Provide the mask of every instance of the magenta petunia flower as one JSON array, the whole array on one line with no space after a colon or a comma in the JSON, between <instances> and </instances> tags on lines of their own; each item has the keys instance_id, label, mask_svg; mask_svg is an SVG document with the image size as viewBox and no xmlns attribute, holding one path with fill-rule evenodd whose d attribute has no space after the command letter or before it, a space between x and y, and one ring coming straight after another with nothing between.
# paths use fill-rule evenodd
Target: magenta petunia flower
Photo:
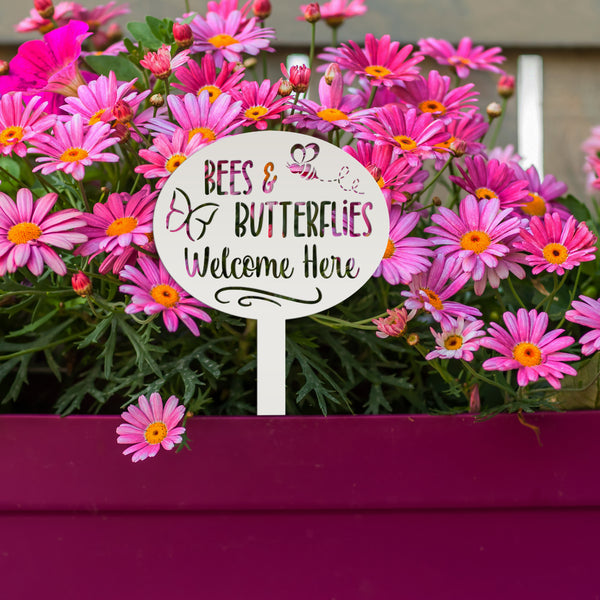
<instances>
[{"instance_id":1,"label":"magenta petunia flower","mask_svg":"<svg viewBox=\"0 0 600 600\"><path fill-rule=\"evenodd\" d=\"M44 154L36 159L37 163L45 163L34 168L33 172L41 170L44 175L60 170L72 175L76 180L83 180L85 168L96 162L117 162L120 158L115 154L103 151L118 142L118 138L110 137L111 131L110 125L99 121L86 129L83 124L81 115L75 114L71 120L65 123L57 120L53 129L53 135L43 134L32 140L32 147L31 152Z\"/></svg>"},{"instance_id":2,"label":"magenta petunia flower","mask_svg":"<svg viewBox=\"0 0 600 600\"><path fill-rule=\"evenodd\" d=\"M564 223L557 212L545 214L543 220L535 215L529 222L529 232L521 227L520 234L522 241L516 241L514 246L528 253L525 258L528 265L533 266L532 273L536 275L544 271L555 272L561 277L567 270L571 270L583 262L594 260L597 249L596 244L597 238L588 228L585 222L579 222L571 215Z\"/></svg>"},{"instance_id":3,"label":"magenta petunia flower","mask_svg":"<svg viewBox=\"0 0 600 600\"><path fill-rule=\"evenodd\" d=\"M161 396L157 393L151 393L149 402L144 395L139 396L137 405L131 405L121 415L125 423L118 426L116 430L118 444L130 444L123 452L125 456L133 453L132 462L137 462L156 455L162 446L165 450L170 450L177 444L181 443L186 428L178 425L185 415L186 410L177 397L171 395L164 405Z\"/></svg>"},{"instance_id":4,"label":"magenta petunia flower","mask_svg":"<svg viewBox=\"0 0 600 600\"><path fill-rule=\"evenodd\" d=\"M469 273L474 281L476 295L482 295L488 280L497 288L500 280L507 277L512 263L504 264L504 257L511 253L510 242L520 231L521 219L513 214L512 208L501 210L498 198L478 201L474 196L469 195L459 204L459 214L443 206L438 208L439 214L434 214L431 218L435 225L425 228L425 232L433 234L430 243L437 245L436 254L441 254L458 267L462 272ZM526 276L521 267L518 275Z\"/></svg>"},{"instance_id":5,"label":"magenta petunia flower","mask_svg":"<svg viewBox=\"0 0 600 600\"><path fill-rule=\"evenodd\" d=\"M151 119L148 124L148 128L169 137L173 137L179 127L187 133L189 142L194 140L209 143L230 133L240 124L239 114L241 109L241 101L236 101L228 94L221 94L211 102L209 90L203 90L198 97L190 93L183 96L168 95L167 101L176 124L164 118Z\"/></svg>"},{"instance_id":6,"label":"magenta petunia flower","mask_svg":"<svg viewBox=\"0 0 600 600\"><path fill-rule=\"evenodd\" d=\"M539 313L533 309L529 311L521 307L515 315L507 311L502 316L507 329L494 322L490 323L487 336L481 339L480 345L495 351L503 356L485 360L482 366L486 370L506 371L517 369L517 382L519 386L525 386L541 377L545 378L554 389L560 389L560 381L565 375L576 375L576 370L565 362L579 360L578 355L560 352L575 340L569 336L561 336L563 329L557 329L546 332L548 325L548 314L544 312Z\"/></svg>"},{"instance_id":7,"label":"magenta petunia flower","mask_svg":"<svg viewBox=\"0 0 600 600\"><path fill-rule=\"evenodd\" d=\"M88 241L76 249L75 255L94 257L103 252L109 253L112 258L107 264L100 267L100 272L107 272L116 258L132 248L132 244L142 247L148 244L152 229L153 213L158 192L150 192L150 185L145 185L140 191L132 195L124 193L111 193L105 203L96 203L93 208L93 214L83 214L87 226L81 230L88 236Z\"/></svg>"},{"instance_id":8,"label":"magenta petunia flower","mask_svg":"<svg viewBox=\"0 0 600 600\"><path fill-rule=\"evenodd\" d=\"M245 70L235 63L224 62L218 75L212 54L206 54L202 57L200 65L194 60L189 61L183 66L174 71L175 76L180 80L181 84L174 83L173 87L181 90L185 93L191 93L199 96L202 91L208 91L210 103L214 102L219 95L225 92L230 93L238 89L240 82L243 78Z\"/></svg>"},{"instance_id":9,"label":"magenta petunia flower","mask_svg":"<svg viewBox=\"0 0 600 600\"><path fill-rule=\"evenodd\" d=\"M472 109L480 92L471 90L475 85L471 83L451 89L451 79L447 76L441 76L437 71L431 70L426 78L419 75L414 80L406 82L403 87L398 86L394 90L398 98L409 108L415 108L421 113L427 112L442 120L447 124L460 117L462 112L468 109Z\"/></svg>"},{"instance_id":10,"label":"magenta petunia flower","mask_svg":"<svg viewBox=\"0 0 600 600\"><path fill-rule=\"evenodd\" d=\"M270 80L266 79L259 84L256 82L242 82L239 96L242 103L240 111L240 115L242 119L241 125L245 127L254 126L259 130L265 130L268 124L266 119L279 119L281 115L289 105L289 97L277 98L280 82L276 81L272 86Z\"/></svg>"},{"instance_id":11,"label":"magenta petunia flower","mask_svg":"<svg viewBox=\"0 0 600 600\"><path fill-rule=\"evenodd\" d=\"M465 157L465 167L456 165L462 176L450 176L451 180L469 193L474 195L479 199L486 199L499 198L501 208L516 208L522 206L527 200L527 182L518 179L511 167L494 159L487 161L481 156Z\"/></svg>"},{"instance_id":12,"label":"magenta petunia flower","mask_svg":"<svg viewBox=\"0 0 600 600\"><path fill-rule=\"evenodd\" d=\"M200 335L199 329L192 317L209 323L211 319L203 309L206 305L188 295L171 277L161 262L157 264L147 256L141 256L137 262L140 269L126 264L120 275L121 280L130 280L133 284L125 284L120 286L120 291L131 296L131 302L124 311L128 314L143 312L148 315L162 313L164 323L168 331L173 332L177 330L180 319L196 337Z\"/></svg>"},{"instance_id":13,"label":"magenta petunia flower","mask_svg":"<svg viewBox=\"0 0 600 600\"><path fill-rule=\"evenodd\" d=\"M480 337L486 335L482 328L484 324L482 320L473 320L467 321L460 316L455 319L448 317L448 322L441 326L441 332L438 332L431 327L430 330L434 337L436 344L436 348L425 356L426 360L431 360L435 358L446 359L460 359L471 362L474 358L473 353L480 347Z\"/></svg>"},{"instance_id":14,"label":"magenta petunia flower","mask_svg":"<svg viewBox=\"0 0 600 600\"><path fill-rule=\"evenodd\" d=\"M415 66L425 58L421 56L410 56L413 49L413 45L407 45L401 48L399 42L391 42L390 35L384 35L381 39L377 39L371 33L365 35L365 48L361 49L354 41L350 41L346 44L342 43L339 48L326 48L325 52L333 52L340 67L347 69L357 75L368 79L371 85L391 87L416 78L420 70Z\"/></svg>"},{"instance_id":15,"label":"magenta petunia flower","mask_svg":"<svg viewBox=\"0 0 600 600\"><path fill-rule=\"evenodd\" d=\"M138 173L142 173L146 179L159 178L155 188L161 189L170 175L190 156L208 143L206 139L199 135L194 135L190 140L188 131L182 129L178 129L174 132L172 140L164 134L160 134L153 139L153 146L149 149L140 149L139 156L151 163L137 166L134 170Z\"/></svg>"},{"instance_id":16,"label":"magenta petunia flower","mask_svg":"<svg viewBox=\"0 0 600 600\"><path fill-rule=\"evenodd\" d=\"M567 193L568 187L564 182L557 181L553 175L547 174L542 181L534 165L525 170L517 164L511 164L513 170L518 178L529 183L527 188L528 194L527 200L520 206L520 210L528 216L542 216L547 213L558 212L563 219L567 219L570 214L568 210L559 202L554 201L559 197Z\"/></svg>"},{"instance_id":17,"label":"magenta petunia flower","mask_svg":"<svg viewBox=\"0 0 600 600\"><path fill-rule=\"evenodd\" d=\"M573 309L566 312L564 317L569 321L592 329L579 338L579 343L582 344L582 353L587 356L600 350L600 300L591 298L584 295L579 295L580 301L573 300L572 305Z\"/></svg>"},{"instance_id":18,"label":"magenta petunia flower","mask_svg":"<svg viewBox=\"0 0 600 600\"><path fill-rule=\"evenodd\" d=\"M256 55L262 50L270 52L275 51L268 45L275 36L273 28L260 27L257 19L253 17L243 22L243 14L238 10L234 10L224 17L215 12L209 12L205 19L198 15L189 23L194 35L194 43L191 50L195 53L202 52L209 52L213 55L216 66L220 68L224 61L233 62L242 61L242 53Z\"/></svg>"},{"instance_id":19,"label":"magenta petunia flower","mask_svg":"<svg viewBox=\"0 0 600 600\"><path fill-rule=\"evenodd\" d=\"M419 39L420 54L429 56L441 64L450 66L455 70L459 78L463 79L468 77L471 70L484 70L499 73L505 72L495 65L505 62L505 57L498 54L503 50L499 47L486 49L482 46L473 47L471 38L463 37L455 49L447 40L431 38Z\"/></svg>"},{"instance_id":20,"label":"magenta petunia flower","mask_svg":"<svg viewBox=\"0 0 600 600\"><path fill-rule=\"evenodd\" d=\"M77 62L81 53L81 44L91 33L87 24L80 21L71 20L67 25L53 30L46 33L43 40L31 40L26 42L19 47L18 54L10 62L10 75L0 76L0 94L21 91L30 93L47 92L54 92L64 96L75 95L79 86L86 84L77 66Z\"/></svg>"},{"instance_id":21,"label":"magenta petunia flower","mask_svg":"<svg viewBox=\"0 0 600 600\"><path fill-rule=\"evenodd\" d=\"M332 0L320 5L320 13L321 17L330 27L335 28L339 27L346 19L362 15L367 12L367 6L364 5L365 0L338 0ZM300 5L299 10L304 14L309 5ZM305 16L299 16L296 20L305 21Z\"/></svg>"},{"instance_id":22,"label":"magenta petunia flower","mask_svg":"<svg viewBox=\"0 0 600 600\"><path fill-rule=\"evenodd\" d=\"M392 206L390 213L390 226L388 242L382 260L374 273L373 277L382 276L389 284L396 285L400 283L407 284L411 281L412 276L427 270L431 264L429 259L433 254L428 240L421 237L408 237L419 221L419 214L415 212L403 214L401 206Z\"/></svg>"},{"instance_id":23,"label":"magenta petunia flower","mask_svg":"<svg viewBox=\"0 0 600 600\"><path fill-rule=\"evenodd\" d=\"M343 150L363 164L376 180L385 198L389 208L394 204L404 203L413 194L423 189L423 182L416 177L419 172L419 167L409 165L407 161L397 155L394 148L387 144L372 144L359 140L356 149L346 145Z\"/></svg>"},{"instance_id":24,"label":"magenta petunia flower","mask_svg":"<svg viewBox=\"0 0 600 600\"><path fill-rule=\"evenodd\" d=\"M394 337L401 337L405 332L408 321L412 319L413 314L408 314L406 309L403 306L402 308L387 309L388 317L371 320L377 327L376 336L381 338Z\"/></svg>"},{"instance_id":25,"label":"magenta petunia flower","mask_svg":"<svg viewBox=\"0 0 600 600\"><path fill-rule=\"evenodd\" d=\"M448 151L440 146L451 136L445 131L444 122L435 119L431 113L418 114L416 109L412 108L404 112L399 105L388 105L382 108L375 109L374 113L363 118L356 126L359 131L357 135L362 138L371 139L391 145L399 149L411 166L420 166L423 159L434 158L444 158Z\"/></svg>"},{"instance_id":26,"label":"magenta petunia flower","mask_svg":"<svg viewBox=\"0 0 600 600\"><path fill-rule=\"evenodd\" d=\"M298 111L284 119L284 123L291 123L300 129L314 129L322 134L332 130L336 127L349 131L355 131L355 123L364 112L355 112L360 105L361 98L353 95L343 95L343 80L341 74L337 74L329 85L323 76L319 83L319 93L320 103L305 99L299 99L297 107Z\"/></svg>"},{"instance_id":27,"label":"magenta petunia flower","mask_svg":"<svg viewBox=\"0 0 600 600\"><path fill-rule=\"evenodd\" d=\"M22 91L14 94L5 94L0 99L0 154L9 155L13 152L23 158L27 152L25 142L29 141L48 129L54 124L56 119L55 115L47 115L44 111L47 105L39 96L35 96L23 104Z\"/></svg>"},{"instance_id":28,"label":"magenta petunia flower","mask_svg":"<svg viewBox=\"0 0 600 600\"><path fill-rule=\"evenodd\" d=\"M410 310L424 310L430 313L435 321L448 326L451 322L448 317L462 317L466 319L482 316L479 309L449 300L455 294L464 287L470 276L466 273L458 274L453 272L454 266L441 256L436 256L431 267L428 272L414 275L409 285L410 291L402 291L402 296L406 296L405 307Z\"/></svg>"},{"instance_id":29,"label":"magenta petunia flower","mask_svg":"<svg viewBox=\"0 0 600 600\"><path fill-rule=\"evenodd\" d=\"M63 276L67 273L66 264L50 246L72 250L76 244L87 241L87 236L79 229L86 224L80 212L73 209L65 209L49 215L58 197L55 193L46 194L34 202L30 189L23 188L17 191L16 202L0 191L0 276L14 272L20 267L27 267L34 276L42 275L45 263L53 271Z\"/></svg>"}]
</instances>

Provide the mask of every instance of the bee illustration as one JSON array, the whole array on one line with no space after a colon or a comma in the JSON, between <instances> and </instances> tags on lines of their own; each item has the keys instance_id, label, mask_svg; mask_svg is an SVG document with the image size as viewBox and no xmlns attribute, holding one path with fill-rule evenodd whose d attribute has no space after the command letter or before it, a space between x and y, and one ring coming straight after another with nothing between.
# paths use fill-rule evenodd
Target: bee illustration
<instances>
[{"instance_id":1,"label":"bee illustration","mask_svg":"<svg viewBox=\"0 0 600 600\"><path fill-rule=\"evenodd\" d=\"M317 158L320 150L318 145L315 143L311 143L304 146L299 143L292 146L290 153L291 159L293 162L288 163L287 166L291 173L296 174L307 180L320 179L317 174L315 166L310 163Z\"/></svg>"},{"instance_id":2,"label":"bee illustration","mask_svg":"<svg viewBox=\"0 0 600 600\"><path fill-rule=\"evenodd\" d=\"M185 227L186 234L191 241L196 241L202 238L206 231L206 227L210 224L216 213L219 205L214 203L204 203L192 209L189 196L182 190L177 187L169 206L170 210L166 217L166 228L171 232L176 232Z\"/></svg>"}]
</instances>

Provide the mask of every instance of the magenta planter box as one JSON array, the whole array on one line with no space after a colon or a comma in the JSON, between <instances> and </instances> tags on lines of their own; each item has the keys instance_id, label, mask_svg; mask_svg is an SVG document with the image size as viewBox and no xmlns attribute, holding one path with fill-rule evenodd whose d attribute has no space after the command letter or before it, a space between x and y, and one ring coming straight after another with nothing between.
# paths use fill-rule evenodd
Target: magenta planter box
<instances>
[{"instance_id":1,"label":"magenta planter box","mask_svg":"<svg viewBox=\"0 0 600 600\"><path fill-rule=\"evenodd\" d=\"M116 444L117 417L72 417L0 416L0 569L2 597L12 600L46 598L123 599L184 597L223 600L486 599L526 598L594 600L600 597L598 566L600 555L600 412L528 415L527 420L540 428L541 441L512 414L477 423L472 417L391 416L361 417L196 418L187 424L192 451L160 452L157 458L133 465Z\"/></svg>"}]
</instances>

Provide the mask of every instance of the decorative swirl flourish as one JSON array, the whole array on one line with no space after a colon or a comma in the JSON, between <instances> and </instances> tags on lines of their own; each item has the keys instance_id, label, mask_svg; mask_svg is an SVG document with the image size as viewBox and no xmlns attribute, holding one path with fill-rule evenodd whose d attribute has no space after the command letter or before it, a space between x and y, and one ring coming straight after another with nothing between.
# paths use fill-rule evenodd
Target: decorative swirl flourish
<instances>
[{"instance_id":1,"label":"decorative swirl flourish","mask_svg":"<svg viewBox=\"0 0 600 600\"><path fill-rule=\"evenodd\" d=\"M261 300L273 303L280 307L282 305L276 299L305 304L316 304L320 302L322 298L322 293L320 289L316 287L317 299L308 300L287 296L266 290L241 286L229 286L219 289L215 294L215 299L222 304L227 304L231 301L222 299L219 296L223 293L233 291L249 292L250 294L239 297L237 300L238 305L245 307L252 306L252 300Z\"/></svg>"}]
</instances>

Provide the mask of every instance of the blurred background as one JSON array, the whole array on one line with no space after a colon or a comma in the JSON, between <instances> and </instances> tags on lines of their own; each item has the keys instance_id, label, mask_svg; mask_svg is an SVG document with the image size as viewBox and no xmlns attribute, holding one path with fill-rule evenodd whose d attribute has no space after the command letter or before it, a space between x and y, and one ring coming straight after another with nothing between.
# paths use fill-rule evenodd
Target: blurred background
<instances>
[{"instance_id":1,"label":"blurred background","mask_svg":"<svg viewBox=\"0 0 600 600\"><path fill-rule=\"evenodd\" d=\"M509 104L499 145L518 145L519 129L521 137L521 152L527 164L533 163L546 174L550 173L568 184L571 193L582 199L586 198L583 156L580 147L594 125L600 125L600 43L598 33L600 22L600 3L595 0L507 0L493 2L484 0L365 0L369 11L363 16L348 20L338 29L338 42L352 39L363 46L367 31L379 37L387 33L394 40L414 44L423 37L445 38L453 44L466 36L487 47L501 46L507 59L503 66L508 74L526 76ZM270 79L280 78L279 64L291 53L307 53L311 26L298 20L300 2L271 0L273 11L265 24L277 30L276 55L270 57ZM17 45L26 40L39 38L39 34L19 34L13 27L29 14L34 1L16 2L2 1L2 18L0 22L0 57L8 61L16 52ZM146 14L174 19L186 12L184 0L129 0L130 14L116 19L125 32L127 21L143 21ZM497 74L475 72L471 78L481 93L480 102L483 109L489 102L499 100L496 91ZM321 21L317 26L317 43L321 46L331 45L331 30ZM205 12L206 0L190 0L190 9ZM525 157L527 140L540 143L539 157L534 149ZM108 1L80 0L80 4L88 8ZM539 57L532 60L518 61L521 55ZM536 127L536 118L540 118L540 128ZM445 75L445 67L436 67Z\"/></svg>"}]
</instances>

